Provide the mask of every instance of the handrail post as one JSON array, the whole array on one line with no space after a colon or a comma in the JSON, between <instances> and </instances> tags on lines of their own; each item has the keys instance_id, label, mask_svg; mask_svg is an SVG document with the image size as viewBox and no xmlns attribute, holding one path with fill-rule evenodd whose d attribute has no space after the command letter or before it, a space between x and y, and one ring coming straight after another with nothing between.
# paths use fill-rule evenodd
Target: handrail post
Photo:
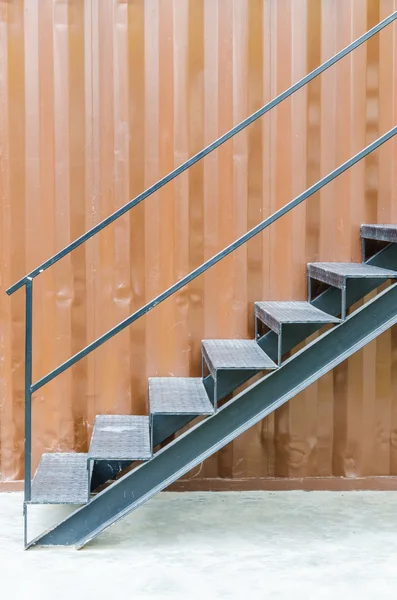
<instances>
[{"instance_id":1,"label":"handrail post","mask_svg":"<svg viewBox=\"0 0 397 600\"><path fill-rule=\"evenodd\" d=\"M24 449L24 501L28 503L31 499L31 469L32 437L32 412L31 408L32 393L31 389L32 383L32 296L32 278L28 278L26 282L25 293L26 301L25 340L25 411L24 426L25 430Z\"/></svg>"}]
</instances>

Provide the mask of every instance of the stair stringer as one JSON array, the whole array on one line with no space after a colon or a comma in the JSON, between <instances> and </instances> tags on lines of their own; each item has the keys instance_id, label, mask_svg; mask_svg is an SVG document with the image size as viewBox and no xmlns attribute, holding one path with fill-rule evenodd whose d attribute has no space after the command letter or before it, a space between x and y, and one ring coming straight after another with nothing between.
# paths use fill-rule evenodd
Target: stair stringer
<instances>
[{"instance_id":1,"label":"stair stringer","mask_svg":"<svg viewBox=\"0 0 397 600\"><path fill-rule=\"evenodd\" d=\"M167 416L160 420L154 433L154 447L162 443L196 418L194 416L172 417ZM301 325L297 327L286 327L283 336L283 352L289 351L302 342L316 330L321 329L321 326L314 327L310 325ZM348 308L380 286L379 280L362 279L355 281L348 289L346 304ZM330 288L325 291L312 302L315 307L336 317L340 308L340 297L339 290ZM365 261L370 265L397 270L397 244L390 244ZM218 400L221 400L231 393L240 385L248 381L251 375L243 372L236 373L232 372L218 383ZM260 346L273 360L277 360L278 346L277 334L269 330L258 342ZM95 476L93 490L112 478L109 468L104 474L97 472ZM204 380L204 384L211 399L213 398L213 389L214 383L212 378L209 374ZM113 476L120 474L120 468L115 464ZM132 463L127 463L125 467L130 467Z\"/></svg>"},{"instance_id":2,"label":"stair stringer","mask_svg":"<svg viewBox=\"0 0 397 600\"><path fill-rule=\"evenodd\" d=\"M397 322L397 284L393 284L383 292L357 310L344 322L322 335L286 361L280 368L259 380L222 407L215 415L201 422L183 434L160 451L150 460L124 476L99 494L87 504L73 512L63 521L31 542L26 546L74 546L81 548L110 526L131 512L254 425L387 330Z\"/></svg>"},{"instance_id":3,"label":"stair stringer","mask_svg":"<svg viewBox=\"0 0 397 600\"><path fill-rule=\"evenodd\" d=\"M355 281L348 289L346 307L350 308L364 297L380 286L379 280L362 279ZM340 298L339 291L330 287L312 302L315 307L336 317L340 308ZM367 264L375 266L397 270L397 244L390 244L368 260ZM297 328L287 327L283 335L283 347L285 352L289 351L302 342L313 333L313 327L307 327L301 326ZM227 377L225 376L218 386L218 399L221 400L231 393L240 385L246 382L252 375L247 376L242 372L232 373ZM166 417L156 432L155 446L163 442L169 437L174 434L182 427L188 424L194 418L175 419L175 423L168 422ZM277 360L277 334L271 331L261 338L258 342L260 346L273 360ZM209 374L204 380L204 384L210 397L213 398L213 379Z\"/></svg>"}]
</instances>

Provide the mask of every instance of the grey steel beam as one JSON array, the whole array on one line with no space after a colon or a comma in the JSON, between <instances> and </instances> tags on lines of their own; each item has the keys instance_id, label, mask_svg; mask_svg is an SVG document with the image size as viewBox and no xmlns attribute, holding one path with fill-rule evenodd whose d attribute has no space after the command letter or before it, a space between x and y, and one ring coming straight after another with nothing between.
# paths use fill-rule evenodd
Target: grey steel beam
<instances>
[{"instance_id":1,"label":"grey steel beam","mask_svg":"<svg viewBox=\"0 0 397 600\"><path fill-rule=\"evenodd\" d=\"M397 284L394 284L359 309L340 325L325 333L288 360L277 370L261 379L224 406L212 417L205 420L186 432L155 455L152 460L142 465L99 494L88 504L79 509L53 528L32 541L29 545L52 546L84 546L107 528L128 514L247 430L392 326L397 323Z\"/></svg>"}]
</instances>

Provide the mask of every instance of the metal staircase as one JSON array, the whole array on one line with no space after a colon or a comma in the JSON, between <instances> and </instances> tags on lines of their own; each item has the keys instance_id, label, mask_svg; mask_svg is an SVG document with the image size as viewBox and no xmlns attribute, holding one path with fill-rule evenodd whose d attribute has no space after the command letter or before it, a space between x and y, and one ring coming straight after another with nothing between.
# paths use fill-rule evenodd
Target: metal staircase
<instances>
[{"instance_id":1,"label":"metal staircase","mask_svg":"<svg viewBox=\"0 0 397 600\"><path fill-rule=\"evenodd\" d=\"M24 285L26 294L25 409L25 547L71 545L82 547L108 527L143 503L252 426L397 322L397 258L397 225L362 225L361 230L363 263L311 263L307 265L308 301L284 302L259 301L254 304L255 340L203 340L202 345L202 378L150 378L148 384L148 416L124 415L97 415L88 453L56 453L43 455L35 475L31 482L31 413L33 393L264 229L395 135L397 126L390 130L278 211L125 320L38 381L32 383L32 280L46 269L269 110L397 18L397 11L267 105L54 256L7 290L10 295ZM27 509L30 504L55 504L59 503L79 506L65 520L32 541L27 540ZM348 315L348 309L386 281L393 282L386 289ZM291 351L315 332L321 333L315 339L291 355ZM198 422L172 440L168 439L193 420ZM246 383L259 374L254 383ZM239 393L230 399L231 392Z\"/></svg>"}]
</instances>

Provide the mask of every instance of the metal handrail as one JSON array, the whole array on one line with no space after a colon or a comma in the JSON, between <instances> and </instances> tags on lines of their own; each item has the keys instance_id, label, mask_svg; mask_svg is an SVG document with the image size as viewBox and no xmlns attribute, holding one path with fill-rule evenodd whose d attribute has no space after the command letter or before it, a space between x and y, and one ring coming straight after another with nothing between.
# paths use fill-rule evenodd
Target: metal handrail
<instances>
[{"instance_id":1,"label":"metal handrail","mask_svg":"<svg viewBox=\"0 0 397 600\"><path fill-rule=\"evenodd\" d=\"M388 140L397 134L397 125L309 188L290 202L187 275L136 312L80 351L35 383L32 383L32 325L33 279L42 272L68 254L141 202L255 121L369 39L397 18L397 11L394 12L274 99L234 127L187 161L74 241L6 290L9 296L25 285L26 318L25 331L25 421L24 486L24 529L25 547L27 542L27 504L31 499L31 440L32 394L60 374L152 309L228 255L319 190Z\"/></svg>"},{"instance_id":2,"label":"metal handrail","mask_svg":"<svg viewBox=\"0 0 397 600\"><path fill-rule=\"evenodd\" d=\"M396 10L387 17L332 57L275 98L235 126L216 140L161 179L81 236L54 255L6 290L7 295L12 294L26 283L29 278L33 279L42 272L78 247L134 207L157 191L238 133L318 76L395 20L397 16Z\"/></svg>"},{"instance_id":3,"label":"metal handrail","mask_svg":"<svg viewBox=\"0 0 397 600\"><path fill-rule=\"evenodd\" d=\"M224 258L305 200L387 141L397 134L397 125L383 135L303 192L294 199L267 218L208 260L188 274L148 303L70 358L31 386L32 393L36 391L101 345L145 314Z\"/></svg>"}]
</instances>

